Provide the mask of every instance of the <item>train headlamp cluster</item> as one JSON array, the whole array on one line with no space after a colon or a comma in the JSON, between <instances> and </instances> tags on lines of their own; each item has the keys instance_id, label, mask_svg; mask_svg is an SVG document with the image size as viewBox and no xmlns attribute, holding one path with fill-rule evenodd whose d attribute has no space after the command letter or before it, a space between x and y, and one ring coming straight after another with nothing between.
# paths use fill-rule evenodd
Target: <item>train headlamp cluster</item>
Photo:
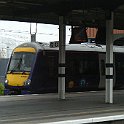
<instances>
[{"instance_id":1,"label":"train headlamp cluster","mask_svg":"<svg viewBox=\"0 0 124 124\"><path fill-rule=\"evenodd\" d=\"M26 86L30 85L31 81L32 80L28 79L24 82L25 87Z\"/></svg>"},{"instance_id":2,"label":"train headlamp cluster","mask_svg":"<svg viewBox=\"0 0 124 124\"><path fill-rule=\"evenodd\" d=\"M6 78L5 83L6 84L8 84L8 80Z\"/></svg>"}]
</instances>

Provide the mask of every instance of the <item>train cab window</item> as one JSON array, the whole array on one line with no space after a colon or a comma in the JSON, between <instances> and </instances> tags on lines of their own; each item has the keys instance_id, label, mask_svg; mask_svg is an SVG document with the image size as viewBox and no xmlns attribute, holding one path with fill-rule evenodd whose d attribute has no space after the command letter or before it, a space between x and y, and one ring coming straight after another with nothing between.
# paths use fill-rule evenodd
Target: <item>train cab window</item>
<instances>
[{"instance_id":1,"label":"train cab window","mask_svg":"<svg viewBox=\"0 0 124 124\"><path fill-rule=\"evenodd\" d=\"M33 61L34 55L33 53L21 52L17 53L15 53L12 55L12 59L11 59L9 67L9 71L14 72L31 71L29 70L31 70L31 66Z\"/></svg>"}]
</instances>

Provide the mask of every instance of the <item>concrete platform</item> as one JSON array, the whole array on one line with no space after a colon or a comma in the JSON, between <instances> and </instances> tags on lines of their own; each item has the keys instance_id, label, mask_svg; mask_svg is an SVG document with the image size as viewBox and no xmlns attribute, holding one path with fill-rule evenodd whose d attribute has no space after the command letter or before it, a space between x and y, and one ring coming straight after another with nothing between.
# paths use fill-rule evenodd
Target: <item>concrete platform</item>
<instances>
[{"instance_id":1,"label":"concrete platform","mask_svg":"<svg viewBox=\"0 0 124 124\"><path fill-rule=\"evenodd\" d=\"M112 104L106 104L105 101L105 91L91 92L71 93L66 93L66 99L64 100L59 100L58 98L58 94L53 93L49 94L40 94L13 96L0 96L0 124L10 124L14 123L19 124L36 124L52 122L70 120L81 119L85 119L97 117L102 117L118 115L123 115L124 113L124 90L120 90L122 91L114 91L114 103Z\"/></svg>"}]
</instances>

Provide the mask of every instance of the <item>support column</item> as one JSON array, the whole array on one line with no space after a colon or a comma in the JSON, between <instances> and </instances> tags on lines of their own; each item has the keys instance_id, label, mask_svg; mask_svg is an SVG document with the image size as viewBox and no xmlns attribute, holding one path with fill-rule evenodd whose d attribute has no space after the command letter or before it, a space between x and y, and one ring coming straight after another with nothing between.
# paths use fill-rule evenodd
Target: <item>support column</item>
<instances>
[{"instance_id":1,"label":"support column","mask_svg":"<svg viewBox=\"0 0 124 124\"><path fill-rule=\"evenodd\" d=\"M36 25L36 29L35 33L32 34L32 29L31 31L32 27L30 22L30 32L31 38L31 42L36 42L36 38L37 28L37 22Z\"/></svg>"},{"instance_id":2,"label":"support column","mask_svg":"<svg viewBox=\"0 0 124 124\"><path fill-rule=\"evenodd\" d=\"M36 32L35 34L31 34L31 42L36 42Z\"/></svg>"},{"instance_id":3,"label":"support column","mask_svg":"<svg viewBox=\"0 0 124 124\"><path fill-rule=\"evenodd\" d=\"M113 66L114 68L113 63L113 42L112 38L113 30L113 13L109 11L109 15L106 21L106 93L105 102L108 103L113 103Z\"/></svg>"},{"instance_id":4,"label":"support column","mask_svg":"<svg viewBox=\"0 0 124 124\"><path fill-rule=\"evenodd\" d=\"M65 44L66 34L65 36L66 33L64 21L64 17L62 16L60 16L59 19L59 60L58 75L59 73L58 82L58 95L59 99L65 99Z\"/></svg>"}]
</instances>

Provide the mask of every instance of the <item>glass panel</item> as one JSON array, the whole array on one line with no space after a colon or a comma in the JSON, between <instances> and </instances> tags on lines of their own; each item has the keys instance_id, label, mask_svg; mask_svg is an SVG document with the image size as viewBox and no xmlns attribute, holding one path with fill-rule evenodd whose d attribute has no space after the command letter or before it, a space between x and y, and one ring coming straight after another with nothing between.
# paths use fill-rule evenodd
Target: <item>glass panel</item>
<instances>
[{"instance_id":1,"label":"glass panel","mask_svg":"<svg viewBox=\"0 0 124 124\"><path fill-rule=\"evenodd\" d=\"M8 71L15 72L29 72L31 70L31 66L33 61L34 55L34 53L29 52L31 53L27 52L18 52L13 54L10 62L9 69Z\"/></svg>"},{"instance_id":2,"label":"glass panel","mask_svg":"<svg viewBox=\"0 0 124 124\"><path fill-rule=\"evenodd\" d=\"M48 60L49 72L49 76L51 77L55 76L55 59L54 61L55 58L51 56L47 59L50 59Z\"/></svg>"},{"instance_id":3,"label":"glass panel","mask_svg":"<svg viewBox=\"0 0 124 124\"><path fill-rule=\"evenodd\" d=\"M105 74L105 61L103 60L101 60L101 75L104 76Z\"/></svg>"},{"instance_id":4,"label":"glass panel","mask_svg":"<svg viewBox=\"0 0 124 124\"><path fill-rule=\"evenodd\" d=\"M82 60L81 62L80 60L79 67L79 73L82 74L97 74L98 73L97 68L97 62L92 60Z\"/></svg>"}]
</instances>

